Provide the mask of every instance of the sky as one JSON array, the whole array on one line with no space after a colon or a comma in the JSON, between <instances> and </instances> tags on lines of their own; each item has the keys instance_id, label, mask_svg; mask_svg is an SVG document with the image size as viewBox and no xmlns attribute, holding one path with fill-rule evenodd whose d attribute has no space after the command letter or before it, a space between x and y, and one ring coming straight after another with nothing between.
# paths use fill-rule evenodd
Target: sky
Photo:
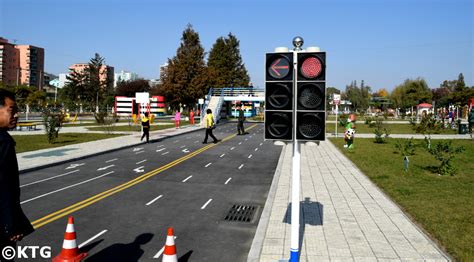
<instances>
[{"instance_id":1,"label":"sky","mask_svg":"<svg viewBox=\"0 0 474 262\"><path fill-rule=\"evenodd\" d=\"M158 78L160 65L175 56L184 30L189 23L199 35L202 46L208 53L217 39L232 33L240 40L240 52L252 82L257 87L264 88L265 54L273 51L277 47L292 47L292 38L300 35L304 40L304 47L316 46L327 52L326 85L342 90L354 80L359 84L362 80L375 91L384 88L390 91L407 79L424 78L430 88L437 88L445 80L454 80L463 72L467 86L474 86L474 0L314 0L310 1L248 0L26 0L0 0L0 36L18 44L31 44L45 49L45 71L55 74L66 73L70 65L76 63L86 63L97 53L104 57L107 64L114 67L116 72L123 70L134 72L147 79Z\"/></svg>"}]
</instances>

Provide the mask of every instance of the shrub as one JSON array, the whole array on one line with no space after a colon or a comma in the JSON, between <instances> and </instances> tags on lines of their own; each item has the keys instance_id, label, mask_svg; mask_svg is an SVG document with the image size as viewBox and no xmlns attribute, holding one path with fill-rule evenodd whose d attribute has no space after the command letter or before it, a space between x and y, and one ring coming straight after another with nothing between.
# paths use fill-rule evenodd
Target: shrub
<instances>
[{"instance_id":1,"label":"shrub","mask_svg":"<svg viewBox=\"0 0 474 262\"><path fill-rule=\"evenodd\" d=\"M438 171L440 175L449 175L453 176L456 172L456 166L452 165L452 161L456 154L461 153L465 149L462 147L452 147L452 141L440 141L430 148L428 148L428 152L435 157L436 160L441 161L439 168L438 166Z\"/></svg>"},{"instance_id":2,"label":"shrub","mask_svg":"<svg viewBox=\"0 0 474 262\"><path fill-rule=\"evenodd\" d=\"M374 128L375 139L375 143L385 143L385 139L389 137L390 130L388 129L384 126L382 118L377 118L374 124L375 130Z\"/></svg>"},{"instance_id":3,"label":"shrub","mask_svg":"<svg viewBox=\"0 0 474 262\"><path fill-rule=\"evenodd\" d=\"M42 114L45 128L45 132L47 137L48 143L52 144L57 139L63 122L64 122L65 116L63 113L54 113L50 111L47 109L45 109Z\"/></svg>"}]
</instances>

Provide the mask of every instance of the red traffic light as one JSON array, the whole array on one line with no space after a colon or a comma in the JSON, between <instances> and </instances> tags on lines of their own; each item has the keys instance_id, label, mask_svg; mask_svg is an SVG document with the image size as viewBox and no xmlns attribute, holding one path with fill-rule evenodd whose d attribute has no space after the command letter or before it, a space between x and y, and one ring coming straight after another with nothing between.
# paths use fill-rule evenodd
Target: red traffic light
<instances>
[{"instance_id":1,"label":"red traffic light","mask_svg":"<svg viewBox=\"0 0 474 262\"><path fill-rule=\"evenodd\" d=\"M301 66L301 74L305 77L311 79L315 78L321 74L322 70L322 64L320 60L315 57L308 57L308 58L304 60Z\"/></svg>"}]
</instances>

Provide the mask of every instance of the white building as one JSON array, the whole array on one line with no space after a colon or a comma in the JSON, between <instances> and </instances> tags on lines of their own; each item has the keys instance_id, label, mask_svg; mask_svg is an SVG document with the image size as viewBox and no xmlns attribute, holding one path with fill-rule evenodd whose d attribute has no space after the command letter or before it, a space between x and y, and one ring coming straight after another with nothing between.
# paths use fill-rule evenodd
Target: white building
<instances>
[{"instance_id":1,"label":"white building","mask_svg":"<svg viewBox=\"0 0 474 262\"><path fill-rule=\"evenodd\" d=\"M118 73L114 74L114 88L117 87L118 82L121 81L133 81L138 79L138 74L132 72L121 70L120 73Z\"/></svg>"},{"instance_id":2,"label":"white building","mask_svg":"<svg viewBox=\"0 0 474 262\"><path fill-rule=\"evenodd\" d=\"M58 88L63 88L66 84L68 82L67 77L68 74L64 73L60 73L62 74L59 74L59 81Z\"/></svg>"}]
</instances>

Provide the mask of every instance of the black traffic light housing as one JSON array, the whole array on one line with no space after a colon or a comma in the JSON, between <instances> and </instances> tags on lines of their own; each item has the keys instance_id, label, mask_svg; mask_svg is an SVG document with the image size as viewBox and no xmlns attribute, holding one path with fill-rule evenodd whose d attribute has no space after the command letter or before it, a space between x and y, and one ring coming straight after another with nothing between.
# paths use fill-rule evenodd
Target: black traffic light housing
<instances>
[{"instance_id":1,"label":"black traffic light housing","mask_svg":"<svg viewBox=\"0 0 474 262\"><path fill-rule=\"evenodd\" d=\"M297 68L296 91L297 100L296 111L296 140L303 141L320 141L325 140L325 125L326 87L325 82L326 56L326 52L302 52L297 54Z\"/></svg>"},{"instance_id":2,"label":"black traffic light housing","mask_svg":"<svg viewBox=\"0 0 474 262\"><path fill-rule=\"evenodd\" d=\"M293 110L294 106L293 85L294 76L293 57L293 52L286 52L284 53L266 53L265 74L265 139L276 140L293 140Z\"/></svg>"}]
</instances>

